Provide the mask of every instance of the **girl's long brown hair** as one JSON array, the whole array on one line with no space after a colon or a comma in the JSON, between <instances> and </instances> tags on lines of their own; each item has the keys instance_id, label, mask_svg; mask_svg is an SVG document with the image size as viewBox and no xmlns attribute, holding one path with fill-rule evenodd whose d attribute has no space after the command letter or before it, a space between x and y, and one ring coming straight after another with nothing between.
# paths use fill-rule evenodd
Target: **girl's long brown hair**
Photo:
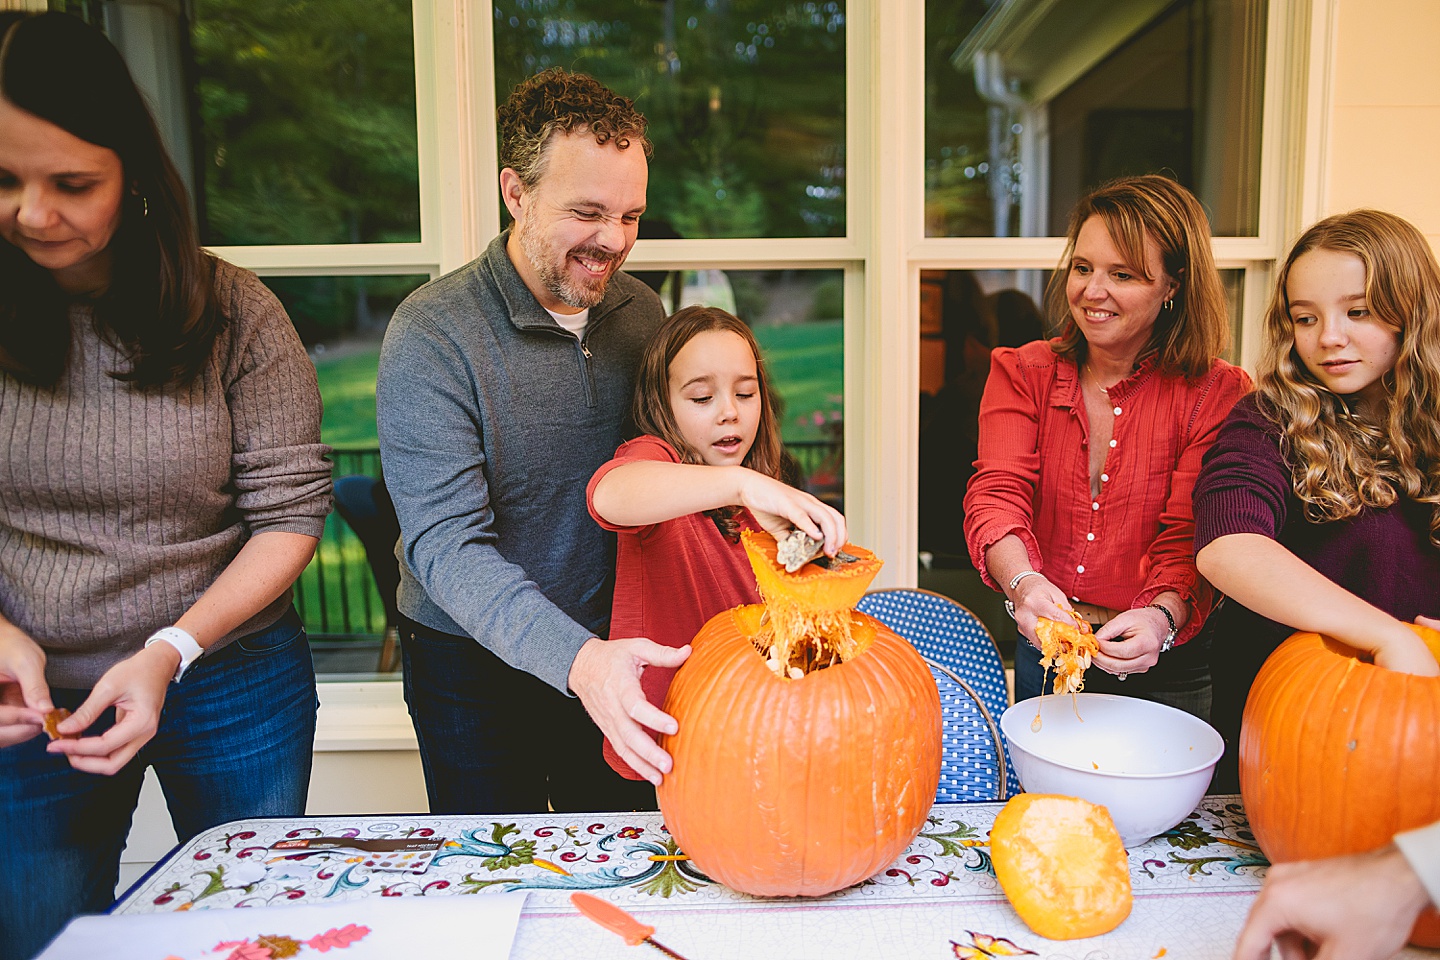
<instances>
[{"instance_id":1,"label":"girl's long brown hair","mask_svg":"<svg viewBox=\"0 0 1440 960\"><path fill-rule=\"evenodd\" d=\"M1087 341L1071 315L1065 291L1080 230L1091 217L1099 217L1127 263L1149 281L1157 280L1146 273L1145 240L1152 239L1159 248L1163 269L1179 285L1168 306L1161 309L1150 338L1140 355L1155 354L1161 373L1195 379L1203 375L1229 345L1229 319L1224 291L1211 251L1209 222L1200 203L1188 189L1163 175L1143 175L1111 181L1092 191L1077 204L1071 215L1065 251L1047 289L1047 306L1062 335L1052 349L1081 366L1085 360Z\"/></svg>"},{"instance_id":2,"label":"girl's long brown hair","mask_svg":"<svg viewBox=\"0 0 1440 960\"><path fill-rule=\"evenodd\" d=\"M1430 541L1440 547L1440 268L1424 236L1405 219L1381 211L1361 209L1327 218L1310 227L1295 244L1280 270L1265 317L1266 344L1257 368L1257 404L1280 429L1282 452L1291 470L1293 488L1311 522L1324 522L1355 517L1366 507L1387 508L1400 496L1431 505ZM1310 373L1295 350L1287 287L1289 273L1299 256L1320 248L1359 257L1365 268L1365 298L1372 315L1397 333L1400 347L1394 369L1382 379L1387 408L1362 417L1353 414L1345 399L1330 392Z\"/></svg>"},{"instance_id":3,"label":"girl's long brown hair","mask_svg":"<svg viewBox=\"0 0 1440 960\"><path fill-rule=\"evenodd\" d=\"M698 334L713 331L734 333L745 341L755 359L761 410L755 439L741 465L791 485L798 481L799 469L794 459L784 448L779 429L780 402L772 387L758 343L746 322L721 309L703 306L690 306L680 310L665 320L647 344L641 357L631 413L635 436L650 435L660 438L672 446L686 463L703 464L705 460L685 440L675 420L670 400L669 368L678 353ZM705 512L729 540L738 541L740 506L729 506Z\"/></svg>"}]
</instances>

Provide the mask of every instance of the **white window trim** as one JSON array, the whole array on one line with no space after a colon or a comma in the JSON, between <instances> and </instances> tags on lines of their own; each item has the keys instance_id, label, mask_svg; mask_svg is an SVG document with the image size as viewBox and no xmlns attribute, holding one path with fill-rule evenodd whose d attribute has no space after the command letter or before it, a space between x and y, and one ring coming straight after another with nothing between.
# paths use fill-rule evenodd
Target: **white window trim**
<instances>
[{"instance_id":1,"label":"white window trim","mask_svg":"<svg viewBox=\"0 0 1440 960\"><path fill-rule=\"evenodd\" d=\"M639 240L628 263L637 268L834 269L844 270L847 513L853 540L868 544L887 561L876 585L911 585L916 583L918 534L919 273L923 269L1053 269L1064 243L1056 238L928 238L923 235L924 0L850 0L847 4L847 236L838 239ZM474 259L500 228L494 130L493 25L489 4L466 0L414 0L422 230L419 244L217 247L215 253L264 275L441 274ZM1270 0L1262 145L1259 236L1213 240L1218 265L1245 271L1241 360L1252 369L1259 347L1259 323L1275 261L1298 228L1320 216L1327 183L1326 148L1338 0ZM325 721L316 749L413 748L397 683L321 682ZM389 714L381 721L362 712L372 708Z\"/></svg>"}]
</instances>

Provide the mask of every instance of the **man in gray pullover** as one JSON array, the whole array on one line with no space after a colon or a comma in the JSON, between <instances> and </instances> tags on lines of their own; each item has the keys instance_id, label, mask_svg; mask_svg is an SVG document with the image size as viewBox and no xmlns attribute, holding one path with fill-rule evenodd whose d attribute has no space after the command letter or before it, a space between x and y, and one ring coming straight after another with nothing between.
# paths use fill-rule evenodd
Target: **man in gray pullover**
<instances>
[{"instance_id":1,"label":"man in gray pullover","mask_svg":"<svg viewBox=\"0 0 1440 960\"><path fill-rule=\"evenodd\" d=\"M643 728L672 733L676 723L644 699L638 676L647 665L677 666L688 654L638 638L606 640L612 598L614 542L586 513L585 483L618 446L641 347L664 317L660 300L648 287L618 270L634 243L645 200L651 146L634 105L587 77L556 68L522 82L500 109L502 196L515 221L477 260L416 290L397 310L384 339L377 388L378 425L385 476L400 522L402 645L406 701L418 736L431 812L468 813L654 808L652 784L621 779L601 758L602 731L633 767L657 784L670 759Z\"/></svg>"}]
</instances>

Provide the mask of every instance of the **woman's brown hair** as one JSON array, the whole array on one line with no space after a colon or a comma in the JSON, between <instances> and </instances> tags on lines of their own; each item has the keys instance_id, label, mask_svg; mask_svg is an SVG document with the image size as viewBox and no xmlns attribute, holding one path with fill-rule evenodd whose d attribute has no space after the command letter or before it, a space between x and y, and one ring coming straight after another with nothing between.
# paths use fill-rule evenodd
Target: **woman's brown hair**
<instances>
[{"instance_id":1,"label":"woman's brown hair","mask_svg":"<svg viewBox=\"0 0 1440 960\"><path fill-rule=\"evenodd\" d=\"M70 15L0 13L0 98L88 142L115 152L121 161L126 187L119 226L109 244L112 260L110 285L94 304L96 320L127 351L131 367L111 374L143 388L192 381L209 359L217 333L225 322L213 287L214 260L201 250L184 186L163 145L159 131L118 50L99 30ZM13 245L0 242L0 370L40 386L52 386L68 367L70 344L69 298L49 274Z\"/></svg>"},{"instance_id":2,"label":"woman's brown hair","mask_svg":"<svg viewBox=\"0 0 1440 960\"><path fill-rule=\"evenodd\" d=\"M792 485L798 481L798 465L784 447L779 428L779 400L773 390L759 346L750 328L744 321L721 309L703 306L684 307L665 320L646 345L639 366L631 413L635 436L650 435L663 440L676 450L684 463L703 464L703 458L685 440L675 420L670 400L669 365L690 340L700 333L714 331L734 333L745 341L755 359L761 410L755 440L742 462L743 466ZM705 512L728 538L738 540L738 505Z\"/></svg>"},{"instance_id":3,"label":"woman's brown hair","mask_svg":"<svg viewBox=\"0 0 1440 960\"><path fill-rule=\"evenodd\" d=\"M1052 349L1080 365L1085 361L1087 342L1069 311L1066 287L1080 230L1091 217L1099 217L1131 269L1154 281L1146 272L1145 240L1153 240L1159 249L1164 273L1179 284L1176 291L1157 317L1152 335L1140 355L1155 354L1160 372L1194 379L1204 374L1229 345L1229 321L1225 295L1211 251L1209 222L1200 203L1188 189L1168 178L1154 174L1113 180L1092 191L1078 203L1071 214L1065 251L1046 291L1050 314L1062 333Z\"/></svg>"}]
</instances>

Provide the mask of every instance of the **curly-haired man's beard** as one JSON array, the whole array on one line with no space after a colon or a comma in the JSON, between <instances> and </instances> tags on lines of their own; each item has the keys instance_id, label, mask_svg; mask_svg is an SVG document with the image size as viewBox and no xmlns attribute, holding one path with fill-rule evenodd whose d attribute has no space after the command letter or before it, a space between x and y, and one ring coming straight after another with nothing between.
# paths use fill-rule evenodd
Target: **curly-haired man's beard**
<instances>
[{"instance_id":1,"label":"curly-haired man's beard","mask_svg":"<svg viewBox=\"0 0 1440 960\"><path fill-rule=\"evenodd\" d=\"M616 254L591 246L583 246L562 251L536 232L522 230L519 237L522 249L546 289L559 301L577 309L588 309L600 303L604 296L609 280L619 268L621 260ZM569 267L569 256L581 256L594 261L609 264L609 269L601 276L577 276Z\"/></svg>"}]
</instances>

